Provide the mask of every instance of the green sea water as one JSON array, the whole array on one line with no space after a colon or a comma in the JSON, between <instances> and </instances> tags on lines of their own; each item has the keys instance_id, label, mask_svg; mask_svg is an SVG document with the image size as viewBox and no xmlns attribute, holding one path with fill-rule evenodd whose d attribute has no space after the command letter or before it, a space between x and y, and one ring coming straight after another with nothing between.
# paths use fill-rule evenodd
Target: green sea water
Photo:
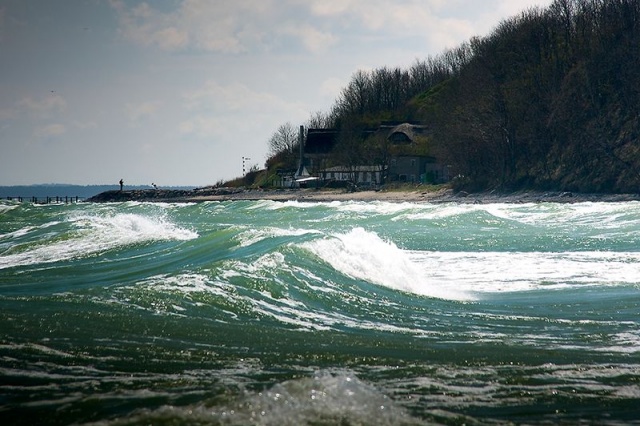
<instances>
[{"instance_id":1,"label":"green sea water","mask_svg":"<svg viewBox=\"0 0 640 426\"><path fill-rule=\"evenodd\" d=\"M253 425L574 424L640 424L640 203L512 204L425 204L370 202L303 203L262 201L185 204L132 203L38 205L0 201L0 421L2 425Z\"/></svg>"}]
</instances>

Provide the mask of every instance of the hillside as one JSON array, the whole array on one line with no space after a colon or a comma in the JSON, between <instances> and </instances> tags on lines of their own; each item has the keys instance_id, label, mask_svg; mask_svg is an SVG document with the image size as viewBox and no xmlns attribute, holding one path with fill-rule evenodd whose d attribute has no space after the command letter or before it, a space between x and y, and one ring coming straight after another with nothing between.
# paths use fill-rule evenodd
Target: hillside
<instances>
[{"instance_id":1,"label":"hillside","mask_svg":"<svg viewBox=\"0 0 640 426\"><path fill-rule=\"evenodd\" d=\"M326 127L346 128L361 125L371 126L386 120L413 120L423 122L431 128L430 152L451 167L460 178L456 184L471 190L498 188L509 190L529 189L609 193L636 193L640 185L640 72L640 0L557 0L546 9L531 9L503 22L490 35L475 38L434 58L418 61L409 70L382 68L368 72L357 71L327 114L315 117L315 121Z\"/></svg>"},{"instance_id":2,"label":"hillside","mask_svg":"<svg viewBox=\"0 0 640 426\"><path fill-rule=\"evenodd\" d=\"M556 1L547 11L531 10L502 24L489 37L472 41L468 46L470 59L456 76L445 81L440 89L423 95L416 103L425 121L431 122L436 129L441 153L462 175L467 176L470 185L482 188L496 186L567 190L586 192L636 192L640 186L640 114L640 76L636 71L640 66L640 2L635 0L587 1Z\"/></svg>"}]
</instances>

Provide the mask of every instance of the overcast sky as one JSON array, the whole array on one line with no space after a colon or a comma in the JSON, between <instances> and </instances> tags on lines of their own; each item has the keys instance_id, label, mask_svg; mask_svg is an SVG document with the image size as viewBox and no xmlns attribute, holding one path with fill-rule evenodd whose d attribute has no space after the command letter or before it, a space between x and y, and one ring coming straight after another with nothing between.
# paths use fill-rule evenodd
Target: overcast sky
<instances>
[{"instance_id":1,"label":"overcast sky","mask_svg":"<svg viewBox=\"0 0 640 426\"><path fill-rule=\"evenodd\" d=\"M500 21L532 6L548 7L552 0L164 0L144 2L133 0L0 0L0 185L48 183L109 184L123 178L126 184L205 185L242 175L242 157L247 157L246 166L265 166L268 139L282 123L302 124L316 111L328 111L355 70L383 67L408 67L416 60L436 55L477 35L487 35Z\"/></svg>"}]
</instances>

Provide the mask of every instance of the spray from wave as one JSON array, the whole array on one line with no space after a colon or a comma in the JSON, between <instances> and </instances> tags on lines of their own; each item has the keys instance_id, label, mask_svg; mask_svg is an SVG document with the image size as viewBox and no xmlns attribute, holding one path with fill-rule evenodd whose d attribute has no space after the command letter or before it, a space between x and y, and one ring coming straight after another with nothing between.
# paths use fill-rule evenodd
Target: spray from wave
<instances>
[{"instance_id":1,"label":"spray from wave","mask_svg":"<svg viewBox=\"0 0 640 426\"><path fill-rule=\"evenodd\" d=\"M248 392L226 406L213 408L203 405L180 407L163 407L157 410L142 410L133 418L102 423L106 425L143 424L222 424L231 426L238 425L279 425L283 426L314 425L370 425L417 425L422 423L412 416L401 406L372 386L360 380L352 374L346 373L333 374L321 371L312 377L286 381L261 392Z\"/></svg>"}]
</instances>

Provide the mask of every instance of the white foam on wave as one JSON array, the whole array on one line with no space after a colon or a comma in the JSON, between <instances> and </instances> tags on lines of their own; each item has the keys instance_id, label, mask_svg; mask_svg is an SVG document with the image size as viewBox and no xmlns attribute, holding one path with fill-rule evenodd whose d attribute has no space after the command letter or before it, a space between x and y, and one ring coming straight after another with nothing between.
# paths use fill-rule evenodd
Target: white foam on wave
<instances>
[{"instance_id":1,"label":"white foam on wave","mask_svg":"<svg viewBox=\"0 0 640 426\"><path fill-rule=\"evenodd\" d=\"M383 215L396 214L416 209L433 208L433 205L421 203L401 202L375 201L357 201L353 200L343 201L303 201L291 200L282 202L276 201L259 201L254 207L255 209L278 210L287 208L310 209L320 207L326 207L339 212L359 214L379 214Z\"/></svg>"},{"instance_id":2,"label":"white foam on wave","mask_svg":"<svg viewBox=\"0 0 640 426\"><path fill-rule=\"evenodd\" d=\"M583 203L526 203L522 204L506 203L472 204L460 204L454 203L409 205L413 207L405 212L399 211L397 216L392 220L399 220L406 219L414 221L428 220L437 220L477 213L486 213L498 219L536 226L560 228L567 227L596 227L602 229L618 228L622 226L635 226L640 225L640 202L607 203L603 202L585 202Z\"/></svg>"},{"instance_id":3,"label":"white foam on wave","mask_svg":"<svg viewBox=\"0 0 640 426\"><path fill-rule=\"evenodd\" d=\"M23 228L22 228L15 231L9 232L5 234L0 234L0 241L7 239L11 239L18 238L24 236L28 234L33 230L37 228L32 226L28 226Z\"/></svg>"},{"instance_id":4,"label":"white foam on wave","mask_svg":"<svg viewBox=\"0 0 640 426\"><path fill-rule=\"evenodd\" d=\"M511 221L525 224L534 225L554 223L554 224L561 223L567 213L565 205L532 203L518 204L506 203L472 204L446 203L444 204L425 204L414 210L398 216L393 220L400 220L405 219L413 221L434 221L472 215L479 218L482 214L486 214L490 217L504 221ZM488 220L486 215L484 220Z\"/></svg>"},{"instance_id":5,"label":"white foam on wave","mask_svg":"<svg viewBox=\"0 0 640 426\"><path fill-rule=\"evenodd\" d=\"M430 272L431 277L438 282L455 282L461 290L477 293L494 293L568 289L589 286L637 285L637 278L640 274L640 253L621 252L411 252L411 258L425 270Z\"/></svg>"},{"instance_id":6,"label":"white foam on wave","mask_svg":"<svg viewBox=\"0 0 640 426\"><path fill-rule=\"evenodd\" d=\"M181 228L172 223L165 217L161 215L155 216L147 216L139 214L127 213L123 213L110 216L81 215L70 218L78 227L88 229L90 235L95 235L97 240L112 241L127 244L149 241L174 240L188 240L197 238L198 234L191 230Z\"/></svg>"},{"instance_id":7,"label":"white foam on wave","mask_svg":"<svg viewBox=\"0 0 640 426\"><path fill-rule=\"evenodd\" d=\"M329 264L338 271L350 277L367 281L379 285L394 289L430 297L451 300L473 300L471 294L457 289L454 283L449 284L435 281L420 265L412 260L408 252L401 249L391 242L382 240L377 234L360 228L356 228L345 234L335 234L330 237L313 241L303 244L304 247Z\"/></svg>"},{"instance_id":8,"label":"white foam on wave","mask_svg":"<svg viewBox=\"0 0 640 426\"><path fill-rule=\"evenodd\" d=\"M462 215L471 212L478 210L478 206L470 204L462 204L449 203L445 204L426 204L416 205L414 209L410 211L408 211L393 218L394 221L404 220L419 221L424 221L439 220Z\"/></svg>"},{"instance_id":9,"label":"white foam on wave","mask_svg":"<svg viewBox=\"0 0 640 426\"><path fill-rule=\"evenodd\" d=\"M269 238L284 237L290 237L301 236L309 234L316 234L321 232L319 231L308 229L300 229L290 228L286 229L274 227L263 227L265 228L249 229L237 235L236 238L242 247L249 246Z\"/></svg>"},{"instance_id":10,"label":"white foam on wave","mask_svg":"<svg viewBox=\"0 0 640 426\"><path fill-rule=\"evenodd\" d=\"M153 276L135 285L136 288L146 287L159 292L168 293L175 292L187 295L202 293L208 293L220 296L227 296L229 292L227 288L232 287L228 284L211 280L208 276L201 274L191 273L189 274L181 274L176 276L162 275Z\"/></svg>"},{"instance_id":11,"label":"white foam on wave","mask_svg":"<svg viewBox=\"0 0 640 426\"><path fill-rule=\"evenodd\" d=\"M322 203L310 202L302 202L295 200L280 201L272 200L261 200L256 202L254 206L250 209L254 210L258 210L262 209L274 211L289 208L307 209L316 207Z\"/></svg>"},{"instance_id":12,"label":"white foam on wave","mask_svg":"<svg viewBox=\"0 0 640 426\"><path fill-rule=\"evenodd\" d=\"M181 228L170 222L163 217L149 217L137 214L124 213L107 216L87 215L83 214L69 217L68 221L71 226L68 237L64 238L58 234L48 235L38 245L30 246L25 250L21 251L19 247L13 247L13 252L0 257L0 269L24 265L56 262L85 257L119 247L151 241L186 240L197 238L198 234L190 230Z\"/></svg>"},{"instance_id":13,"label":"white foam on wave","mask_svg":"<svg viewBox=\"0 0 640 426\"><path fill-rule=\"evenodd\" d=\"M599 348L595 348L596 351L618 353L635 354L640 352L640 330L631 330L617 333L611 336L612 341L611 345Z\"/></svg>"},{"instance_id":14,"label":"white foam on wave","mask_svg":"<svg viewBox=\"0 0 640 426\"><path fill-rule=\"evenodd\" d=\"M14 209L15 209L20 206L20 203L9 201L5 202L0 200L0 214L2 214Z\"/></svg>"},{"instance_id":15,"label":"white foam on wave","mask_svg":"<svg viewBox=\"0 0 640 426\"><path fill-rule=\"evenodd\" d=\"M162 275L154 276L130 286L116 289L116 297L112 302L135 306L140 309L149 310L157 314L181 315L193 305L201 305L205 303L215 303L213 299L200 299L202 295L218 299L226 307L221 309L226 318L218 317L215 321L238 320L236 309L246 314L250 311L255 317L272 319L284 324L295 326L302 330L326 330L337 321L329 315L321 312L312 312L301 302L290 298L286 293L280 296L274 296L266 289L249 291L240 284L232 284L233 278L242 277L260 281L265 279L261 274L276 268L285 267L284 259L279 256L267 255L250 264L235 261L228 264L229 269L216 278L200 274L182 274L175 276ZM180 296L170 301L165 300L168 293Z\"/></svg>"},{"instance_id":16,"label":"white foam on wave","mask_svg":"<svg viewBox=\"0 0 640 426\"><path fill-rule=\"evenodd\" d=\"M238 296L233 285L212 278L206 275L195 273L186 273L173 276L164 274L149 277L132 285L115 288L112 298L106 302L115 303L150 311L156 314L178 315L183 316L192 306L203 306L207 301L200 300L202 295L223 300L227 303L236 303ZM235 313L228 311L224 312L231 318L237 317Z\"/></svg>"},{"instance_id":17,"label":"white foam on wave","mask_svg":"<svg viewBox=\"0 0 640 426\"><path fill-rule=\"evenodd\" d=\"M429 205L406 202L398 202L376 201L369 202L359 201L349 201L347 202L342 202L336 206L338 211L360 214L368 214L393 215L408 211L412 211L416 209L431 208Z\"/></svg>"},{"instance_id":18,"label":"white foam on wave","mask_svg":"<svg viewBox=\"0 0 640 426\"><path fill-rule=\"evenodd\" d=\"M427 296L452 300L473 300L486 293L526 292L540 290L560 290L578 288L614 286L637 286L640 273L640 253L634 252L579 251L565 252L444 252L406 251L372 233L359 227L345 234L336 234L331 237L305 243L304 247L345 275L387 287Z\"/></svg>"},{"instance_id":19,"label":"white foam on wave","mask_svg":"<svg viewBox=\"0 0 640 426\"><path fill-rule=\"evenodd\" d=\"M582 203L550 204L530 204L526 205L508 204L496 206L489 211L494 215L526 224L546 227L575 229L580 228L589 229L593 228L605 230L633 227L640 225L640 203L636 202L613 203L599 202L584 202Z\"/></svg>"}]
</instances>

